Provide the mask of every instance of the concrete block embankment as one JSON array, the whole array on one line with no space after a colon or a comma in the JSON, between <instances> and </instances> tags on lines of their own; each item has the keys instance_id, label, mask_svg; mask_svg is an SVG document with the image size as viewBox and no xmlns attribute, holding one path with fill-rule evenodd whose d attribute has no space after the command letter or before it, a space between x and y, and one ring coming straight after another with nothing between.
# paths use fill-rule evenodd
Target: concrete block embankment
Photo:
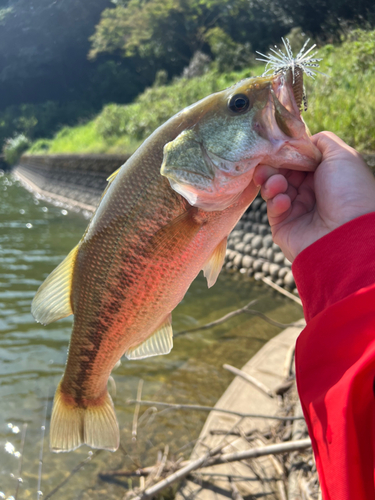
<instances>
[{"instance_id":1,"label":"concrete block embankment","mask_svg":"<svg viewBox=\"0 0 375 500\"><path fill-rule=\"evenodd\" d=\"M106 184L106 178L128 160L127 155L23 155L18 165L13 171L26 188L48 201L64 206L73 207L91 212L95 210ZM278 285L291 290L295 290L295 284L291 269L291 264L285 257L280 248L272 242L271 229L268 222L266 204L259 196L254 201L237 225L229 237L227 250L224 265L226 269L238 271L258 279L268 277ZM363 157L375 173L375 154L368 154Z\"/></svg>"},{"instance_id":2,"label":"concrete block embankment","mask_svg":"<svg viewBox=\"0 0 375 500\"><path fill-rule=\"evenodd\" d=\"M127 160L128 156L118 155L23 155L18 164L12 172L19 178L26 188L48 201L93 212L99 201L106 184L106 179Z\"/></svg>"},{"instance_id":3,"label":"concrete block embankment","mask_svg":"<svg viewBox=\"0 0 375 500\"><path fill-rule=\"evenodd\" d=\"M268 277L278 285L291 290L295 290L295 284L291 268L291 262L286 259L279 246L273 243L270 226L268 222L266 203L259 197L257 197L243 216L229 236L224 266L228 269L236 270L253 277L258 280L264 277Z\"/></svg>"},{"instance_id":4,"label":"concrete block embankment","mask_svg":"<svg viewBox=\"0 0 375 500\"><path fill-rule=\"evenodd\" d=\"M129 157L117 155L23 155L13 172L28 190L47 201L70 208L74 208L90 212L94 211L106 186L108 176L122 165ZM272 242L271 230L268 221L265 202L258 197L252 204L237 225L228 240L228 249L226 254L225 267L260 279L264 277L269 277L279 285L292 290L296 287L290 268L291 264L285 258L279 247Z\"/></svg>"}]
</instances>

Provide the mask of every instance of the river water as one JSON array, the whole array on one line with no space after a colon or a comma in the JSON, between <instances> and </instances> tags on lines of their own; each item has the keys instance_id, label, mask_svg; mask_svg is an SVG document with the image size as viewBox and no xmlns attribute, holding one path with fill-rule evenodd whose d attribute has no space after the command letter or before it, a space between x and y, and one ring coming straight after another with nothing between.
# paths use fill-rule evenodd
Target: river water
<instances>
[{"instance_id":1,"label":"river water","mask_svg":"<svg viewBox=\"0 0 375 500\"><path fill-rule=\"evenodd\" d=\"M132 439L132 425L134 406L127 404L127 400L136 398L139 381L143 380L142 399L213 406L234 376L221 367L225 362L240 368L272 337L281 331L257 317L242 314L214 328L176 337L171 354L140 361L124 361L114 373L117 394L113 397L121 431L121 448L115 453L103 452L93 454L86 446L68 454L53 454L48 447L49 422L54 391L63 373L72 322L70 317L45 327L35 322L30 312L30 303L40 283L78 242L87 224L84 216L36 199L11 177L0 172L0 499L37 499L39 487L45 498L95 500L121 499L129 483L126 479L110 483L98 478L101 471L150 465L155 463L158 452L168 444L170 458L188 457L207 415L202 412L182 410L167 410L156 412L141 406L136 440ZM182 302L173 313L174 332L206 324L257 298L256 309L285 324L301 318L302 312L298 305L244 276L222 272L216 285L209 291L201 274L193 283ZM77 464L92 457L77 473L68 477ZM54 495L49 494L65 480L69 479ZM43 440L44 422L47 431Z\"/></svg>"}]
</instances>

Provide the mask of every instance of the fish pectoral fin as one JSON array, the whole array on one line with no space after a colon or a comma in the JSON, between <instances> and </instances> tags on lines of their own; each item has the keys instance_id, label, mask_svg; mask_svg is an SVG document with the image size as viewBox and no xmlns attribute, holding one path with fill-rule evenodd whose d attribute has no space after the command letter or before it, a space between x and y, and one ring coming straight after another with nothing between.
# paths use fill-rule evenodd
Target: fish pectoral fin
<instances>
[{"instance_id":1,"label":"fish pectoral fin","mask_svg":"<svg viewBox=\"0 0 375 500\"><path fill-rule=\"evenodd\" d=\"M78 244L51 274L50 274L39 288L32 302L31 311L36 321L45 325L73 314L71 302L71 296L72 278L73 270L78 250Z\"/></svg>"},{"instance_id":2,"label":"fish pectoral fin","mask_svg":"<svg viewBox=\"0 0 375 500\"><path fill-rule=\"evenodd\" d=\"M153 356L168 354L171 350L173 346L173 333L171 323L171 315L169 314L167 318L163 323L147 340L135 347L130 348L125 352L125 356L130 360L141 359Z\"/></svg>"},{"instance_id":3,"label":"fish pectoral fin","mask_svg":"<svg viewBox=\"0 0 375 500\"><path fill-rule=\"evenodd\" d=\"M214 285L223 266L226 252L227 242L227 236L217 246L212 254L209 259L205 264L203 268L203 273L207 280L208 288L212 287Z\"/></svg>"},{"instance_id":4,"label":"fish pectoral fin","mask_svg":"<svg viewBox=\"0 0 375 500\"><path fill-rule=\"evenodd\" d=\"M120 166L116 171L115 171L106 179L108 183L111 183L112 182L119 172L121 168Z\"/></svg>"},{"instance_id":5,"label":"fish pectoral fin","mask_svg":"<svg viewBox=\"0 0 375 500\"><path fill-rule=\"evenodd\" d=\"M197 208L192 207L178 216L168 224L155 233L150 242L151 252L154 254L158 253L159 254L170 251L175 247L184 247L191 242L191 241L201 228L204 223L195 219L194 215L197 211Z\"/></svg>"},{"instance_id":6,"label":"fish pectoral fin","mask_svg":"<svg viewBox=\"0 0 375 500\"><path fill-rule=\"evenodd\" d=\"M76 406L72 405L71 398L67 403L62 392L60 382L55 395L51 419L50 438L50 446L52 451L57 452L65 452L73 450L84 444L96 449L105 449L111 451L116 451L119 445L119 429L111 398L107 392L100 400L91 405L86 404L85 407Z\"/></svg>"}]
</instances>

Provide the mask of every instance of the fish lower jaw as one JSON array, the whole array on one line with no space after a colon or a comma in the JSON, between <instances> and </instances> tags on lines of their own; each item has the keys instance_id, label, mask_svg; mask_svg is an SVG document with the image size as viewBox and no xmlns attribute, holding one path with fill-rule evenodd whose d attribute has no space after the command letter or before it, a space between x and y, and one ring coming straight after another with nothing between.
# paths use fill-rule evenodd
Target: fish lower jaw
<instances>
[{"instance_id":1,"label":"fish lower jaw","mask_svg":"<svg viewBox=\"0 0 375 500\"><path fill-rule=\"evenodd\" d=\"M263 158L261 163L267 164L276 168L287 168L292 170L307 171L315 171L320 162L321 162L322 156L320 152L306 135L306 138L298 139L279 140L271 141L272 146L272 150Z\"/></svg>"}]
</instances>

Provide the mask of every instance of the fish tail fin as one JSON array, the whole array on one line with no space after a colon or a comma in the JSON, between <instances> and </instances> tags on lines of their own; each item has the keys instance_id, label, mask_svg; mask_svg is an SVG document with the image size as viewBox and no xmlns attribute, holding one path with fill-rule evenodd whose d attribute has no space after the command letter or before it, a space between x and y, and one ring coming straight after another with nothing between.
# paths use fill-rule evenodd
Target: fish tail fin
<instances>
[{"instance_id":1,"label":"fish tail fin","mask_svg":"<svg viewBox=\"0 0 375 500\"><path fill-rule=\"evenodd\" d=\"M107 392L100 402L85 407L81 407L67 400L62 393L60 382L55 395L51 419L50 440L50 446L52 451L57 452L65 452L73 450L85 443L92 448L105 449L111 451L116 451L119 445L119 429L113 405L111 398Z\"/></svg>"}]
</instances>

